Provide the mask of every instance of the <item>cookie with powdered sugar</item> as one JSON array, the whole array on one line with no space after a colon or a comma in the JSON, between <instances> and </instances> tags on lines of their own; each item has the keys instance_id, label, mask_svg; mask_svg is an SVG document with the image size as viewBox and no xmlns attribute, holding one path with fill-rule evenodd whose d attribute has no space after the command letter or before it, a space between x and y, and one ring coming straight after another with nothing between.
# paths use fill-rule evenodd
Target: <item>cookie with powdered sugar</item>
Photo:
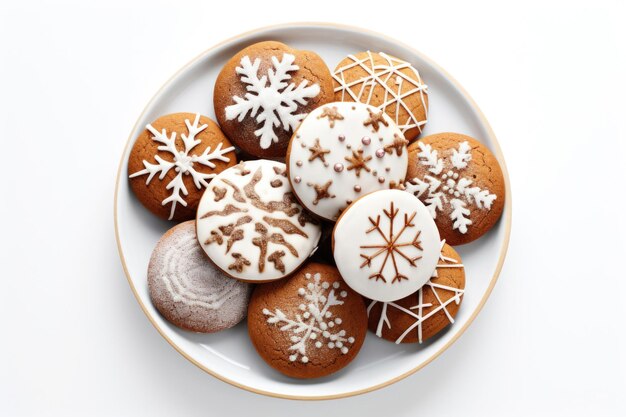
<instances>
[{"instance_id":1,"label":"cookie with powdered sugar","mask_svg":"<svg viewBox=\"0 0 626 417\"><path fill-rule=\"evenodd\" d=\"M170 322L183 329L203 333L214 333L235 326L245 317L252 286L229 277L209 261L197 241L194 221L187 221L172 228L160 239L152 254L148 269L148 285L150 297L157 310Z\"/></svg>"}]
</instances>

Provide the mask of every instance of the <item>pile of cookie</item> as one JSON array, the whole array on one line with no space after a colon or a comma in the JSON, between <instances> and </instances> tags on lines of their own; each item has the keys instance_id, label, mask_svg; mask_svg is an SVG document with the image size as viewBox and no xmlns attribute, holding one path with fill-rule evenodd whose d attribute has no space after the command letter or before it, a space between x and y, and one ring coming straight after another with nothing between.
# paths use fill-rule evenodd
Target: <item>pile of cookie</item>
<instances>
[{"instance_id":1,"label":"pile of cookie","mask_svg":"<svg viewBox=\"0 0 626 417\"><path fill-rule=\"evenodd\" d=\"M230 58L215 81L213 104L218 123L201 114L183 113L164 115L146 126L133 145L128 162L129 183L139 201L155 215L178 223L159 240L148 265L148 287L152 302L165 319L185 330L210 333L230 328L247 318L249 338L262 358L273 368L293 378L324 377L345 367L358 355L368 328L377 336L396 343L422 343L453 323L464 295L465 273L461 259L452 246L468 243L484 235L500 218L505 200L504 178L495 156L480 142L461 133L441 133L419 138L427 122L429 91L418 70L409 63L384 53L363 52L343 58L332 74L319 55L270 41L251 45Z\"/></svg>"}]
</instances>

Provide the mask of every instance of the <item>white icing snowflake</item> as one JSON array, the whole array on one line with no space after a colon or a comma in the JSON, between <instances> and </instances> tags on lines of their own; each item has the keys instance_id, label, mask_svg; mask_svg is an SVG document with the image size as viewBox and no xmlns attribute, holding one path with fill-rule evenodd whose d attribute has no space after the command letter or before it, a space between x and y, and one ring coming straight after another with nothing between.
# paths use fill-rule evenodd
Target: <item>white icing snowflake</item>
<instances>
[{"instance_id":1,"label":"white icing snowflake","mask_svg":"<svg viewBox=\"0 0 626 417\"><path fill-rule=\"evenodd\" d=\"M348 294L345 290L336 293L341 285L336 281L332 285L327 282L320 282L321 277L319 273L312 274L306 273L305 278L310 281L306 286L298 289L298 295L303 298L303 303L298 306L302 313L297 313L293 319L289 317L279 309L275 309L274 313L265 307L262 312L267 316L267 323L281 325L280 331L289 332L292 344L288 349L293 352L288 359L293 362L299 359L303 364L309 361L307 354L308 349L316 348L320 350L324 345L331 349L339 349L342 354L347 354L349 350L348 344L352 345L355 341L354 337L346 337L346 331L342 329L336 332L336 328L342 324L341 318L333 316L332 306L343 305L342 298L346 298Z\"/></svg>"},{"instance_id":2,"label":"white icing snowflake","mask_svg":"<svg viewBox=\"0 0 626 417\"><path fill-rule=\"evenodd\" d=\"M286 83L292 78L288 73L299 69L299 65L294 65L295 55L284 53L280 62L276 57L272 56L273 69L268 69L267 74L259 78L258 72L261 62L258 57L253 64L248 56L244 56L236 70L244 84L247 84L247 92L244 97L234 96L235 104L225 107L227 121L237 118L240 123L250 111L250 117L255 117L256 122L262 125L255 131L255 135L260 137L260 148L267 149L274 142L278 142L278 138L273 129L282 125L283 129L287 131L296 129L307 113L294 114L299 105L307 105L307 99L317 96L320 91L319 85L313 84L307 87L308 81L304 80L297 86L293 83Z\"/></svg>"},{"instance_id":3,"label":"white icing snowflake","mask_svg":"<svg viewBox=\"0 0 626 417\"><path fill-rule=\"evenodd\" d=\"M180 135L185 149L180 151L176 146L176 132L171 132L169 138L165 128L160 133L150 123L146 127L152 134L152 140L161 144L157 149L172 154L172 161L163 159L159 155L155 155L156 165L143 160L144 169L128 176L132 178L148 174L145 184L149 184L155 175L159 174L159 180L163 180L170 169L174 168L177 174L166 186L167 190L172 190L170 196L162 201L162 206L172 203L169 220L173 218L177 202L186 207L187 203L182 196L189 195L183 180L183 175L191 175L195 186L199 189L208 187L208 180L216 176L215 172L209 174L197 171L193 168L195 163L212 168L217 167L211 160L218 160L229 163L230 158L223 155L234 150L233 146L223 149L221 141L213 151L208 147L199 155L191 152L201 141L195 136L208 127L207 123L199 126L200 114L196 114L193 124L185 120L188 133Z\"/></svg>"},{"instance_id":4,"label":"white icing snowflake","mask_svg":"<svg viewBox=\"0 0 626 417\"><path fill-rule=\"evenodd\" d=\"M419 163L427 167L431 175L425 175L423 180L416 177L405 182L406 191L411 192L419 198L426 193L425 203L434 219L437 215L437 211L442 211L445 203L451 207L450 218L454 221L453 229L458 229L462 234L467 233L467 227L473 223L469 217L471 213L469 206L473 205L480 209L490 209L493 202L497 197L488 190L484 190L479 187L471 187L473 180L462 176L465 169L471 159L471 148L468 142L464 141L459 144L458 149L451 149L451 154L448 158L448 163L445 163L443 158L439 158L437 150L433 150L431 145L419 142L418 145L421 151L418 153Z\"/></svg>"}]
</instances>

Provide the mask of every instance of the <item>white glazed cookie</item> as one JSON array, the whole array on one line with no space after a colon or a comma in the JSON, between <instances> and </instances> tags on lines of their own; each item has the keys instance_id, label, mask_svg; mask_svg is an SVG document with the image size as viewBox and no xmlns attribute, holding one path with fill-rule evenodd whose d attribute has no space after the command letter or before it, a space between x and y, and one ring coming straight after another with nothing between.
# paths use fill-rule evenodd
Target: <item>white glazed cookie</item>
<instances>
[{"instance_id":1,"label":"white glazed cookie","mask_svg":"<svg viewBox=\"0 0 626 417\"><path fill-rule=\"evenodd\" d=\"M267 282L287 276L309 257L316 247L321 235L321 226L297 202L287 179L284 164L267 160L246 161L224 171L214 178L200 202L197 215L197 229L198 239L205 252L218 267L235 278L251 282Z\"/></svg>"},{"instance_id":2,"label":"white glazed cookie","mask_svg":"<svg viewBox=\"0 0 626 417\"><path fill-rule=\"evenodd\" d=\"M291 141L287 156L287 162L290 181L298 198L306 208L322 218L334 221L350 203L369 192L396 187L403 182L407 171L408 157L406 148L407 142L401 132L389 116L371 106L357 102L349 103L335 102L319 107L308 115L301 124Z\"/></svg>"},{"instance_id":3,"label":"white glazed cookie","mask_svg":"<svg viewBox=\"0 0 626 417\"><path fill-rule=\"evenodd\" d=\"M336 223L333 233L333 252L337 267L347 284L360 294L373 300L386 302L397 300L415 292L427 282L435 269L439 256L440 237L435 224L427 209L415 196L400 190L382 190L367 195L359 199L346 209Z\"/></svg>"},{"instance_id":4,"label":"white glazed cookie","mask_svg":"<svg viewBox=\"0 0 626 417\"><path fill-rule=\"evenodd\" d=\"M148 269L148 287L151 300L160 313L170 322L184 329L198 332L211 333L235 326L246 316L248 303L252 289L252 285L232 279L208 261L197 240L194 221L187 221L172 228L162 237L152 253Z\"/></svg>"}]
</instances>

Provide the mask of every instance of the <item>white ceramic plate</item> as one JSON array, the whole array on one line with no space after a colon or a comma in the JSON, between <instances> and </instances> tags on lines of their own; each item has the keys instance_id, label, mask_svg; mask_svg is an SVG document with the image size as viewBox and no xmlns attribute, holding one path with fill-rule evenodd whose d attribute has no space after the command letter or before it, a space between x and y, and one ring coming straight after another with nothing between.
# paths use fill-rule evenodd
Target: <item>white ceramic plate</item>
<instances>
[{"instance_id":1,"label":"white ceramic plate","mask_svg":"<svg viewBox=\"0 0 626 417\"><path fill-rule=\"evenodd\" d=\"M492 290L504 260L509 238L511 218L511 196L505 164L495 136L477 106L459 84L432 61L407 45L369 31L343 26L307 23L276 26L252 31L224 42L206 51L184 67L160 89L144 110L131 133L120 163L115 198L115 224L120 256L131 287L144 312L160 333L176 350L199 367L226 382L254 392L286 398L311 399L342 397L363 393L388 385L415 372L435 358L456 340L478 313ZM126 177L128 156L134 139L147 123L164 114L175 112L198 112L215 118L212 103L214 81L218 73L229 58L242 48L262 40L278 40L298 49L310 49L321 55L331 70L348 54L366 50L382 51L408 61L417 67L429 87L429 121L422 136L443 131L454 131L468 134L484 142L498 157L507 181L507 201L503 217L496 227L475 243L458 248L466 267L467 281L464 299L455 323L438 337L424 345L395 345L369 333L360 354L347 368L326 378L304 381L290 379L275 372L260 359L249 341L245 322L227 331L211 335L195 334L180 330L163 319L150 302L147 288L146 271L151 251L160 237L172 224L157 219L142 207L131 191Z\"/></svg>"}]
</instances>

